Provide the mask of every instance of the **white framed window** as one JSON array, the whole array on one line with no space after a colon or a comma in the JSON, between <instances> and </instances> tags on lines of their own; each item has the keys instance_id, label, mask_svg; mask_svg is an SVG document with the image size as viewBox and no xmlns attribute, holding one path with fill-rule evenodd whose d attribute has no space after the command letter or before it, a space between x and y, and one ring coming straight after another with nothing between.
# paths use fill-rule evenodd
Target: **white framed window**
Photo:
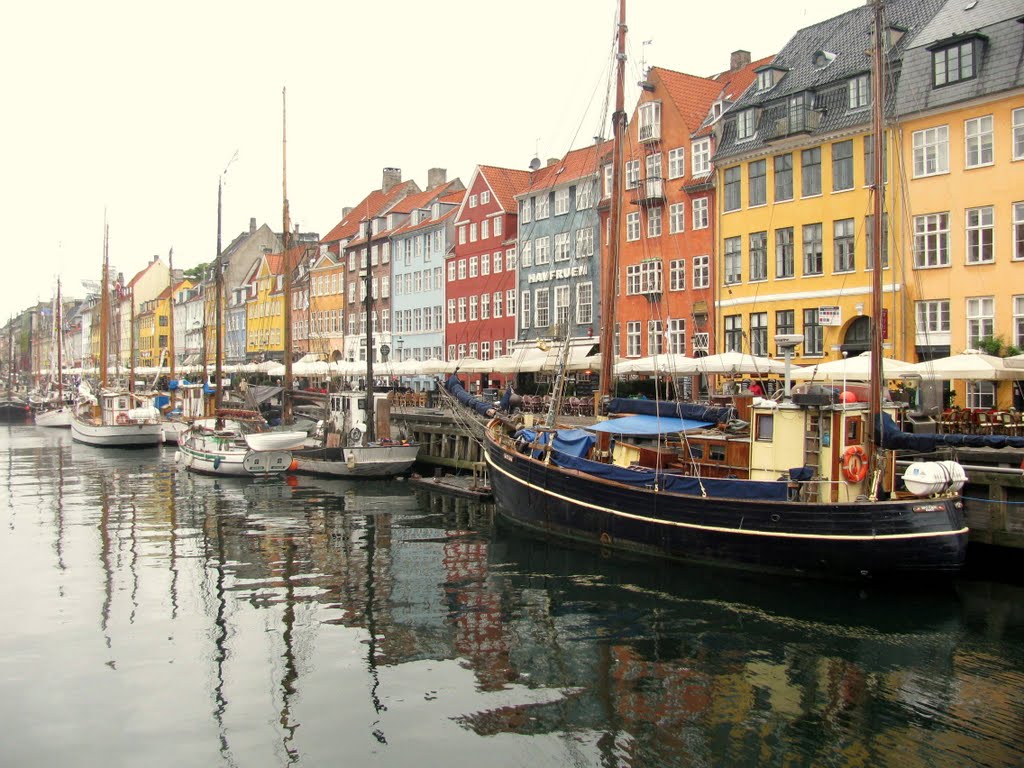
<instances>
[{"instance_id":1,"label":"white framed window","mask_svg":"<svg viewBox=\"0 0 1024 768\"><path fill-rule=\"evenodd\" d=\"M517 267L517 250L514 245L505 252L505 271L514 271Z\"/></svg>"},{"instance_id":2,"label":"white framed window","mask_svg":"<svg viewBox=\"0 0 1024 768\"><path fill-rule=\"evenodd\" d=\"M515 289L508 289L506 292L506 298L505 317L514 317L516 313L516 293ZM511 342L509 347L511 350Z\"/></svg>"},{"instance_id":3,"label":"white framed window","mask_svg":"<svg viewBox=\"0 0 1024 768\"><path fill-rule=\"evenodd\" d=\"M490 342L486 341L482 341L480 344L480 360L490 360Z\"/></svg>"},{"instance_id":4,"label":"white framed window","mask_svg":"<svg viewBox=\"0 0 1024 768\"><path fill-rule=\"evenodd\" d=\"M868 74L861 74L850 79L848 86L848 109L853 110L862 109L868 107L870 103L870 78Z\"/></svg>"},{"instance_id":5,"label":"white framed window","mask_svg":"<svg viewBox=\"0 0 1024 768\"><path fill-rule=\"evenodd\" d=\"M547 328L550 324L550 290L547 288L540 288L536 290L534 297L535 302L534 317L534 323L536 328Z\"/></svg>"},{"instance_id":6,"label":"white framed window","mask_svg":"<svg viewBox=\"0 0 1024 768\"><path fill-rule=\"evenodd\" d=\"M476 222L472 222L470 225L470 230L469 234L470 242L477 242L478 238L478 226Z\"/></svg>"},{"instance_id":7,"label":"white framed window","mask_svg":"<svg viewBox=\"0 0 1024 768\"><path fill-rule=\"evenodd\" d=\"M499 339L495 339L493 342L493 353L496 358L502 356L503 352L503 342Z\"/></svg>"},{"instance_id":8,"label":"white framed window","mask_svg":"<svg viewBox=\"0 0 1024 768\"><path fill-rule=\"evenodd\" d=\"M488 276L490 273L491 260L489 254L481 254L479 261L480 276Z\"/></svg>"},{"instance_id":9,"label":"white framed window","mask_svg":"<svg viewBox=\"0 0 1024 768\"><path fill-rule=\"evenodd\" d=\"M592 208L594 201L594 181L591 179L587 179L576 185L576 209L580 210Z\"/></svg>"},{"instance_id":10,"label":"white framed window","mask_svg":"<svg viewBox=\"0 0 1024 768\"><path fill-rule=\"evenodd\" d=\"M950 303L948 299L941 299L937 300L915 301L915 335L916 343L922 345L935 345L949 342L950 324Z\"/></svg>"},{"instance_id":11,"label":"white framed window","mask_svg":"<svg viewBox=\"0 0 1024 768\"><path fill-rule=\"evenodd\" d=\"M527 198L521 201L520 210L520 224L526 224L531 222L532 206L532 198Z\"/></svg>"},{"instance_id":12,"label":"white framed window","mask_svg":"<svg viewBox=\"0 0 1024 768\"><path fill-rule=\"evenodd\" d=\"M576 289L576 323L583 325L593 323L593 286L591 282L586 282L577 284Z\"/></svg>"},{"instance_id":13,"label":"white framed window","mask_svg":"<svg viewBox=\"0 0 1024 768\"><path fill-rule=\"evenodd\" d=\"M966 120L964 125L965 129L965 164L967 168L971 168L992 165L994 160L993 115L988 115Z\"/></svg>"},{"instance_id":14,"label":"white framed window","mask_svg":"<svg viewBox=\"0 0 1024 768\"><path fill-rule=\"evenodd\" d=\"M648 354L653 355L664 354L664 336L662 330L662 322L659 320L648 320Z\"/></svg>"},{"instance_id":15,"label":"white framed window","mask_svg":"<svg viewBox=\"0 0 1024 768\"><path fill-rule=\"evenodd\" d=\"M754 109L748 109L740 111L736 118L737 141L741 141L752 138L755 134L755 121L756 113Z\"/></svg>"},{"instance_id":16,"label":"white framed window","mask_svg":"<svg viewBox=\"0 0 1024 768\"><path fill-rule=\"evenodd\" d=\"M966 396L967 407L972 409L991 410L996 407L995 384L993 381L968 381Z\"/></svg>"},{"instance_id":17,"label":"white framed window","mask_svg":"<svg viewBox=\"0 0 1024 768\"><path fill-rule=\"evenodd\" d=\"M1024 295L1013 296L1013 343L1018 349L1024 346Z\"/></svg>"},{"instance_id":18,"label":"white framed window","mask_svg":"<svg viewBox=\"0 0 1024 768\"><path fill-rule=\"evenodd\" d=\"M692 174L696 176L709 173L711 169L711 151L710 138L705 138L693 142L691 146L691 160Z\"/></svg>"},{"instance_id":19,"label":"white framed window","mask_svg":"<svg viewBox=\"0 0 1024 768\"><path fill-rule=\"evenodd\" d=\"M532 257L532 248L533 244L532 241L526 241L522 246L521 260L522 266L527 268L532 266L533 262Z\"/></svg>"},{"instance_id":20,"label":"white framed window","mask_svg":"<svg viewBox=\"0 0 1024 768\"><path fill-rule=\"evenodd\" d=\"M490 235L490 221L487 219L485 219L480 222L480 238L483 240L489 239Z\"/></svg>"},{"instance_id":21,"label":"white framed window","mask_svg":"<svg viewBox=\"0 0 1024 768\"><path fill-rule=\"evenodd\" d=\"M669 205L669 234L676 234L685 231L685 217L686 215L684 202L680 202Z\"/></svg>"},{"instance_id":22,"label":"white framed window","mask_svg":"<svg viewBox=\"0 0 1024 768\"><path fill-rule=\"evenodd\" d=\"M474 321L478 319L478 295L473 295L469 297L469 320Z\"/></svg>"},{"instance_id":23,"label":"white framed window","mask_svg":"<svg viewBox=\"0 0 1024 768\"><path fill-rule=\"evenodd\" d=\"M738 236L724 239L724 282L726 285L739 283L742 279L742 238Z\"/></svg>"},{"instance_id":24,"label":"white framed window","mask_svg":"<svg viewBox=\"0 0 1024 768\"><path fill-rule=\"evenodd\" d=\"M668 155L668 179L674 179L685 176L686 164L686 147L680 147L669 150Z\"/></svg>"},{"instance_id":25,"label":"white framed window","mask_svg":"<svg viewBox=\"0 0 1024 768\"><path fill-rule=\"evenodd\" d=\"M536 239L534 242L534 263L537 265L544 265L550 263L550 236L545 236Z\"/></svg>"},{"instance_id":26,"label":"white framed window","mask_svg":"<svg viewBox=\"0 0 1024 768\"><path fill-rule=\"evenodd\" d=\"M458 241L460 245L464 245L467 241L466 234L466 226L461 224L458 228Z\"/></svg>"},{"instance_id":27,"label":"white framed window","mask_svg":"<svg viewBox=\"0 0 1024 768\"><path fill-rule=\"evenodd\" d=\"M502 317L503 307L503 292L497 291L492 294L492 303L493 317L497 319Z\"/></svg>"},{"instance_id":28,"label":"white framed window","mask_svg":"<svg viewBox=\"0 0 1024 768\"><path fill-rule=\"evenodd\" d=\"M467 274L466 269L466 260L461 258L458 262L458 279L462 280L466 279Z\"/></svg>"},{"instance_id":29,"label":"white framed window","mask_svg":"<svg viewBox=\"0 0 1024 768\"><path fill-rule=\"evenodd\" d=\"M670 268L670 291L681 291L686 289L686 258L671 260L669 264Z\"/></svg>"},{"instance_id":30,"label":"white framed window","mask_svg":"<svg viewBox=\"0 0 1024 768\"><path fill-rule=\"evenodd\" d=\"M563 215L569 212L569 187L564 187L566 188L557 189L554 194L555 210L555 215Z\"/></svg>"},{"instance_id":31,"label":"white framed window","mask_svg":"<svg viewBox=\"0 0 1024 768\"><path fill-rule=\"evenodd\" d=\"M989 296L985 297L974 297L966 299L967 337L967 349L979 349L981 340L994 337L994 297Z\"/></svg>"},{"instance_id":32,"label":"white framed window","mask_svg":"<svg viewBox=\"0 0 1024 768\"><path fill-rule=\"evenodd\" d=\"M466 322L467 316L467 301L466 297L458 297L458 322Z\"/></svg>"},{"instance_id":33,"label":"white framed window","mask_svg":"<svg viewBox=\"0 0 1024 768\"><path fill-rule=\"evenodd\" d=\"M658 140L661 138L661 103L658 101L650 101L639 105L638 111L639 115L638 137L639 141Z\"/></svg>"},{"instance_id":34,"label":"white framed window","mask_svg":"<svg viewBox=\"0 0 1024 768\"><path fill-rule=\"evenodd\" d=\"M456 323L456 302L454 298L447 299L447 319L448 323Z\"/></svg>"},{"instance_id":35,"label":"white framed window","mask_svg":"<svg viewBox=\"0 0 1024 768\"><path fill-rule=\"evenodd\" d=\"M641 321L628 321L627 326L626 351L626 357L639 357L641 354Z\"/></svg>"},{"instance_id":36,"label":"white framed window","mask_svg":"<svg viewBox=\"0 0 1024 768\"><path fill-rule=\"evenodd\" d=\"M855 252L854 248L855 232L854 219L834 220L833 242L834 256L833 273L849 272L855 270Z\"/></svg>"},{"instance_id":37,"label":"white framed window","mask_svg":"<svg viewBox=\"0 0 1024 768\"><path fill-rule=\"evenodd\" d=\"M477 207L478 201L478 196L475 194L470 196L469 201L469 208L473 208Z\"/></svg>"},{"instance_id":38,"label":"white framed window","mask_svg":"<svg viewBox=\"0 0 1024 768\"><path fill-rule=\"evenodd\" d=\"M653 238L660 237L662 233L662 209L659 205L648 209L647 228L647 238Z\"/></svg>"},{"instance_id":39,"label":"white framed window","mask_svg":"<svg viewBox=\"0 0 1024 768\"><path fill-rule=\"evenodd\" d=\"M1024 202L1013 203L1012 240L1013 244L1012 259L1016 261L1024 260Z\"/></svg>"},{"instance_id":40,"label":"white framed window","mask_svg":"<svg viewBox=\"0 0 1024 768\"><path fill-rule=\"evenodd\" d=\"M570 234L566 232L554 234L554 262L568 261L570 257Z\"/></svg>"},{"instance_id":41,"label":"white framed window","mask_svg":"<svg viewBox=\"0 0 1024 768\"><path fill-rule=\"evenodd\" d=\"M691 203L692 211L692 225L695 230L709 227L709 204L707 196L693 199Z\"/></svg>"},{"instance_id":42,"label":"white framed window","mask_svg":"<svg viewBox=\"0 0 1024 768\"><path fill-rule=\"evenodd\" d=\"M971 264L994 263L994 207L988 206L975 208L967 208L966 213L966 263Z\"/></svg>"},{"instance_id":43,"label":"white framed window","mask_svg":"<svg viewBox=\"0 0 1024 768\"><path fill-rule=\"evenodd\" d=\"M613 180L613 167L610 163L603 166L602 173L602 197L607 198L611 196L611 192Z\"/></svg>"},{"instance_id":44,"label":"white framed window","mask_svg":"<svg viewBox=\"0 0 1024 768\"><path fill-rule=\"evenodd\" d=\"M456 346L457 345L453 344L448 345L447 360L450 361L456 361Z\"/></svg>"},{"instance_id":45,"label":"white framed window","mask_svg":"<svg viewBox=\"0 0 1024 768\"><path fill-rule=\"evenodd\" d=\"M576 258L589 258L593 256L594 252L594 231L593 227L585 227L576 231L575 254Z\"/></svg>"},{"instance_id":46,"label":"white framed window","mask_svg":"<svg viewBox=\"0 0 1024 768\"><path fill-rule=\"evenodd\" d=\"M626 179L625 189L632 189L639 186L640 176L640 160L630 160L625 165Z\"/></svg>"},{"instance_id":47,"label":"white framed window","mask_svg":"<svg viewBox=\"0 0 1024 768\"><path fill-rule=\"evenodd\" d=\"M950 265L949 242L949 212L944 212L914 216L914 268L946 267Z\"/></svg>"},{"instance_id":48,"label":"white framed window","mask_svg":"<svg viewBox=\"0 0 1024 768\"><path fill-rule=\"evenodd\" d=\"M668 352L671 354L686 355L686 320L682 318L670 318L668 321L667 337L668 345Z\"/></svg>"},{"instance_id":49,"label":"white framed window","mask_svg":"<svg viewBox=\"0 0 1024 768\"><path fill-rule=\"evenodd\" d=\"M475 256L468 258L469 274L469 278L476 278L478 275L478 258Z\"/></svg>"},{"instance_id":50,"label":"white framed window","mask_svg":"<svg viewBox=\"0 0 1024 768\"><path fill-rule=\"evenodd\" d=\"M569 318L570 298L570 288L567 284L554 287L554 302L555 314L554 319L556 324L560 326L564 326L568 325Z\"/></svg>"},{"instance_id":51,"label":"white framed window","mask_svg":"<svg viewBox=\"0 0 1024 768\"><path fill-rule=\"evenodd\" d=\"M627 266L626 271L626 295L641 295L662 293L662 262L656 258Z\"/></svg>"},{"instance_id":52,"label":"white framed window","mask_svg":"<svg viewBox=\"0 0 1024 768\"><path fill-rule=\"evenodd\" d=\"M1012 113L1012 160L1024 160L1024 107L1020 108L1014 109Z\"/></svg>"},{"instance_id":53,"label":"white framed window","mask_svg":"<svg viewBox=\"0 0 1024 768\"><path fill-rule=\"evenodd\" d=\"M492 227L494 237L501 237L503 232L503 221L500 215L493 218L493 225Z\"/></svg>"},{"instance_id":54,"label":"white framed window","mask_svg":"<svg viewBox=\"0 0 1024 768\"><path fill-rule=\"evenodd\" d=\"M742 351L743 345L742 315L728 315L724 317L724 342L726 351Z\"/></svg>"},{"instance_id":55,"label":"white framed window","mask_svg":"<svg viewBox=\"0 0 1024 768\"><path fill-rule=\"evenodd\" d=\"M943 125L914 132L912 137L913 149L913 174L914 178L947 173L949 169L948 140L948 126Z\"/></svg>"},{"instance_id":56,"label":"white framed window","mask_svg":"<svg viewBox=\"0 0 1024 768\"><path fill-rule=\"evenodd\" d=\"M706 255L702 255L693 257L692 270L692 287L695 289L707 289L710 285L710 257Z\"/></svg>"},{"instance_id":57,"label":"white framed window","mask_svg":"<svg viewBox=\"0 0 1024 768\"><path fill-rule=\"evenodd\" d=\"M548 218L550 214L550 195L546 192L539 195L534 198L534 216L536 220L540 220Z\"/></svg>"},{"instance_id":58,"label":"white framed window","mask_svg":"<svg viewBox=\"0 0 1024 768\"><path fill-rule=\"evenodd\" d=\"M626 218L626 241L636 241L640 239L640 214L638 211L628 212Z\"/></svg>"},{"instance_id":59,"label":"white framed window","mask_svg":"<svg viewBox=\"0 0 1024 768\"><path fill-rule=\"evenodd\" d=\"M492 262L492 269L493 273L501 273L503 270L504 255L500 250L493 253Z\"/></svg>"},{"instance_id":60,"label":"white framed window","mask_svg":"<svg viewBox=\"0 0 1024 768\"><path fill-rule=\"evenodd\" d=\"M521 292L520 311L521 316L520 321L520 327L528 330L531 326L531 295L529 290L525 290ZM513 311L509 309L509 315Z\"/></svg>"},{"instance_id":61,"label":"white framed window","mask_svg":"<svg viewBox=\"0 0 1024 768\"><path fill-rule=\"evenodd\" d=\"M490 200L490 193L487 189L480 192L479 200L481 205L486 205Z\"/></svg>"},{"instance_id":62,"label":"white framed window","mask_svg":"<svg viewBox=\"0 0 1024 768\"><path fill-rule=\"evenodd\" d=\"M648 182L648 194L651 194L655 189L660 190L661 188L660 182L662 178L662 157L661 153L654 153L647 156L645 160L645 177ZM652 182L659 182L657 185Z\"/></svg>"}]
</instances>

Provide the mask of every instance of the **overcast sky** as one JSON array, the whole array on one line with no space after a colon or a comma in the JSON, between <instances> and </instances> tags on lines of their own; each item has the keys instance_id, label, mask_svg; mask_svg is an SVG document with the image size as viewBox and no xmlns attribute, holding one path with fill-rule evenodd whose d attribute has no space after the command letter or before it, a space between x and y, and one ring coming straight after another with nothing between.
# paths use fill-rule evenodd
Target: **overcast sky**
<instances>
[{"instance_id":1,"label":"overcast sky","mask_svg":"<svg viewBox=\"0 0 1024 768\"><path fill-rule=\"evenodd\" d=\"M424 187L427 169L436 166L467 182L477 162L525 169L531 158L559 156L609 129L601 125L618 0L470 0L363 2L331 0L291 3L181 0L161 6L133 1L6 3L0 13L5 32L0 61L4 77L0 190L6 268L0 284L0 318L52 297L59 272L67 295L84 295L80 281L99 279L104 209L110 222L110 262L130 277L151 258L174 249L174 266L186 268L211 260L216 254L217 178L237 153L224 178L223 227L225 245L255 218L280 232L282 189L282 87L287 87L288 189L292 219L303 230L326 234L340 219L342 210L379 185L383 166L396 166ZM716 5L676 0L629 0L627 11L627 111L636 101L642 62L702 76L728 69L730 51L747 48L755 59L777 52L796 30L859 5L855 0L734 0Z\"/></svg>"}]
</instances>

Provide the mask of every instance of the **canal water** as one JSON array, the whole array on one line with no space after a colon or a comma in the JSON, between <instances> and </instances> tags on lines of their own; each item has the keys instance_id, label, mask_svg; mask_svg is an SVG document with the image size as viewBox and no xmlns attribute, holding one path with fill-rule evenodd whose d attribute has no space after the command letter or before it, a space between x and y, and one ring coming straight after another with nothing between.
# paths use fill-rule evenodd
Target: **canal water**
<instances>
[{"instance_id":1,"label":"canal water","mask_svg":"<svg viewBox=\"0 0 1024 768\"><path fill-rule=\"evenodd\" d=\"M173 448L107 452L72 443L67 432L22 426L0 428L0 556L4 576L0 583L0 764L7 766L530 766L1019 766L1024 764L1024 586L967 579L937 591L909 593L776 579L718 569L633 561L540 541L496 523L488 506L412 490L406 482L344 482L301 477L263 481L202 478L175 469Z\"/></svg>"}]
</instances>

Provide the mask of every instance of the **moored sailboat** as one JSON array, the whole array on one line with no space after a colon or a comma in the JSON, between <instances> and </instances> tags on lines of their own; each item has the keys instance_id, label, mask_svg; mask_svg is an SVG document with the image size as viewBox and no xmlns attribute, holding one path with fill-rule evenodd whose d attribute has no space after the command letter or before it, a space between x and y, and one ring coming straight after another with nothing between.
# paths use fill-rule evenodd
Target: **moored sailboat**
<instances>
[{"instance_id":1,"label":"moored sailboat","mask_svg":"<svg viewBox=\"0 0 1024 768\"><path fill-rule=\"evenodd\" d=\"M79 398L72 414L71 425L72 439L77 442L97 447L135 448L157 446L163 441L163 433L156 409L147 406L129 390L108 386L108 328L110 321L109 268L109 231L105 222L104 235L102 278L100 285L99 362L99 391L95 394L84 381L79 390Z\"/></svg>"},{"instance_id":2,"label":"moored sailboat","mask_svg":"<svg viewBox=\"0 0 1024 768\"><path fill-rule=\"evenodd\" d=\"M959 490L966 477L955 462L943 463L936 483L902 482L881 428L882 412L892 408L881 401L881 372L873 369L871 384L838 392L791 392L787 378L784 401L755 400L746 422L736 423L732 408L611 399L618 236L612 236L604 265L599 405L613 418L585 430L558 428L552 422L527 431L505 417L492 419L485 433L485 451L499 514L512 522L549 534L652 555L838 579L948 576L957 572L964 561L968 534ZM625 43L625 0L620 0L610 229L619 232L622 186L622 146L626 120L623 102ZM882 152L874 153L875 249L881 245ZM876 46L874 61L876 94L883 94L882 51ZM874 317L881 317L880 269L873 270ZM775 340L789 355L803 337L782 335ZM876 101L875 146L882 145L880 97ZM881 365L881 333L872 333L874 365ZM876 2L876 25L882 12Z\"/></svg>"},{"instance_id":3,"label":"moored sailboat","mask_svg":"<svg viewBox=\"0 0 1024 768\"><path fill-rule=\"evenodd\" d=\"M73 408L71 403L67 401L64 390L63 377L63 310L60 278L58 276L54 316L53 343L56 350L56 375L51 374L51 379L55 383L54 391L50 393L43 407L37 410L34 415L34 421L37 426L52 428L70 428Z\"/></svg>"}]
</instances>

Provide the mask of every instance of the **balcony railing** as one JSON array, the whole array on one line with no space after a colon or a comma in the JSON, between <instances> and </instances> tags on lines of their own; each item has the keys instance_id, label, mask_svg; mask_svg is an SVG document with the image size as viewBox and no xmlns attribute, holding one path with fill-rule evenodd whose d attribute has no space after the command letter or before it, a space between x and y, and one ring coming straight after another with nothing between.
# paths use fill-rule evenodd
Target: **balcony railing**
<instances>
[{"instance_id":1,"label":"balcony railing","mask_svg":"<svg viewBox=\"0 0 1024 768\"><path fill-rule=\"evenodd\" d=\"M652 123L652 124L639 125L638 137L641 142L661 140L660 123Z\"/></svg>"},{"instance_id":2,"label":"balcony railing","mask_svg":"<svg viewBox=\"0 0 1024 768\"><path fill-rule=\"evenodd\" d=\"M657 177L649 177L640 181L634 192L634 204L643 206L648 205L660 204L665 198L664 179Z\"/></svg>"}]
</instances>

